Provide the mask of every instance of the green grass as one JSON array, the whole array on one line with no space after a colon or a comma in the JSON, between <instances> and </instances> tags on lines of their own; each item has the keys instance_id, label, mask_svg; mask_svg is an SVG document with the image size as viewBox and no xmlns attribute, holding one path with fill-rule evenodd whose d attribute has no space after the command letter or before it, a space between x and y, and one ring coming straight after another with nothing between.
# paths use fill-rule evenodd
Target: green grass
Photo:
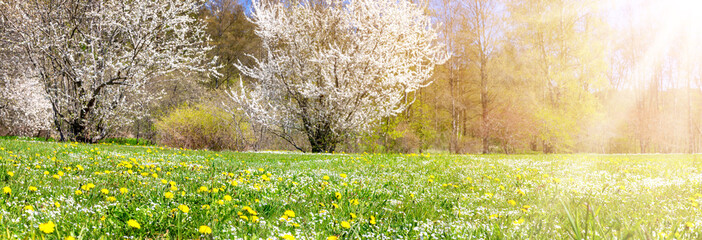
<instances>
[{"instance_id":1,"label":"green grass","mask_svg":"<svg viewBox=\"0 0 702 240\"><path fill-rule=\"evenodd\" d=\"M120 144L123 145L134 145L149 146L154 145L152 142L146 139L124 138L106 138L108 139L101 140L100 143Z\"/></svg>"},{"instance_id":2,"label":"green grass","mask_svg":"<svg viewBox=\"0 0 702 240\"><path fill-rule=\"evenodd\" d=\"M215 152L104 144L93 145L37 142L18 140L0 140L0 187L11 188L11 193L0 196L0 237L5 238L33 238L62 239L71 236L81 239L113 239L125 237L160 239L202 238L207 239L281 239L287 235L300 239L326 239L332 235L342 239L498 239L502 238L519 239L598 239L625 238L644 239L701 238L702 214L699 204L702 197L702 161L695 155L528 155L515 156L495 155L333 155ZM50 221L56 225L54 230L39 227ZM211 227L212 233L199 233L200 226ZM129 227L128 220L135 220L141 228ZM294 217L284 217L287 210L294 212ZM166 192L173 192L173 199L165 197ZM180 205L188 206L189 212L185 213Z\"/></svg>"},{"instance_id":3,"label":"green grass","mask_svg":"<svg viewBox=\"0 0 702 240\"><path fill-rule=\"evenodd\" d=\"M52 142L56 142L56 140L52 138L48 138L36 137L29 137L11 136L0 136L0 140L16 140L35 141Z\"/></svg>"}]
</instances>

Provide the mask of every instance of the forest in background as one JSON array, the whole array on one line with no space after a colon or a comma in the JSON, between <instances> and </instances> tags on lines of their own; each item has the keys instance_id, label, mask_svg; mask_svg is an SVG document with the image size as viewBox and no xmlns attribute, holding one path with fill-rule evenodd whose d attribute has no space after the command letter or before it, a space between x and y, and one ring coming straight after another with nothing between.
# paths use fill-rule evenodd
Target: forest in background
<instances>
[{"instance_id":1,"label":"forest in background","mask_svg":"<svg viewBox=\"0 0 702 240\"><path fill-rule=\"evenodd\" d=\"M562 153L583 152L606 153L699 152L701 147L702 93L702 30L684 24L696 15L680 16L680 7L658 1L502 0L430 0L426 9L440 27L440 38L452 55L447 63L436 68L431 85L407 96L417 100L399 116L382 119L373 131L347 140L336 150L350 152L406 152L449 151L453 153ZM213 48L208 53L217 57L221 75L207 77L203 75L170 76L166 79L155 79L149 87L159 98L148 103L149 114L132 116L129 124L115 124L111 137L143 138L175 147L243 150L294 149L288 143L271 134L264 127L248 122L226 98L228 91L239 87L239 81L252 81L239 73L233 63L252 61L247 55L260 56L262 52L255 25L247 20L249 3L232 0L211 0L198 15L206 24ZM24 121L11 107L3 107L3 134L35 136L50 126L50 118L34 112L36 121ZM2 99L6 106L20 100Z\"/></svg>"},{"instance_id":2,"label":"forest in background","mask_svg":"<svg viewBox=\"0 0 702 240\"><path fill-rule=\"evenodd\" d=\"M455 1L445 0L431 2L432 13L442 24L442 39L452 51L453 57L436 71L432 85L418 91L419 99L403 116L387 120L371 138L378 139L381 147L401 151L418 151L436 148L456 153L516 153L529 152L562 153L581 152L608 153L699 152L702 117L700 105L702 72L701 30L686 24L695 15L670 17L686 6L675 6L675 2L647 1L599 1L557 0Z\"/></svg>"}]
</instances>

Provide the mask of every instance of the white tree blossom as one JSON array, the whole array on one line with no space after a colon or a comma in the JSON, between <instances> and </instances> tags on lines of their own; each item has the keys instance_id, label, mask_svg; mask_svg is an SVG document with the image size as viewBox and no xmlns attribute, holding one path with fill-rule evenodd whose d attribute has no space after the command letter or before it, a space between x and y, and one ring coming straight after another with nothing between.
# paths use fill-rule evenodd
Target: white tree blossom
<instances>
[{"instance_id":1,"label":"white tree blossom","mask_svg":"<svg viewBox=\"0 0 702 240\"><path fill-rule=\"evenodd\" d=\"M47 130L51 129L51 110L50 105L42 84L35 78L27 78L23 75L9 77L8 75L0 76L0 127L6 127L11 135L34 136L40 130Z\"/></svg>"},{"instance_id":2,"label":"white tree blossom","mask_svg":"<svg viewBox=\"0 0 702 240\"><path fill-rule=\"evenodd\" d=\"M42 84L35 78L28 78L32 75L30 70L26 65L22 55L14 50L11 46L8 41L1 41L5 38L0 38L0 132L7 134L27 136L35 136L39 130L49 130L51 127L51 112L50 105ZM7 27L3 18L0 18L0 36L5 36Z\"/></svg>"},{"instance_id":3,"label":"white tree blossom","mask_svg":"<svg viewBox=\"0 0 702 240\"><path fill-rule=\"evenodd\" d=\"M301 132L310 144L310 150L314 152L333 151L336 145L350 134L366 131L382 117L393 116L403 111L413 100L413 92L428 85L435 65L444 63L450 57L444 46L437 42L437 32L429 16L425 16L425 7L405 0L331 0L313 1L302 0L271 3L267 1L254 1L251 20L257 25L256 33L263 41L264 57L255 60L255 66L237 65L241 72L254 80L253 86L242 86L240 91L231 93L233 100L243 108L250 119L266 126L301 150L306 150L293 137Z\"/></svg>"},{"instance_id":4,"label":"white tree blossom","mask_svg":"<svg viewBox=\"0 0 702 240\"><path fill-rule=\"evenodd\" d=\"M5 29L0 41L11 44L13 51L21 53L37 79L44 85L54 116L54 125L63 138L80 141L93 142L106 137L114 126L128 124L134 115L143 114L143 109L135 106L154 97L145 90L146 85L155 78L162 78L170 75L197 72L205 73L215 72L205 54L209 49L203 23L194 17L202 5L202 0L143 0L135 1L113 0L56 0L52 1L29 0L0 3L0 13Z\"/></svg>"}]
</instances>

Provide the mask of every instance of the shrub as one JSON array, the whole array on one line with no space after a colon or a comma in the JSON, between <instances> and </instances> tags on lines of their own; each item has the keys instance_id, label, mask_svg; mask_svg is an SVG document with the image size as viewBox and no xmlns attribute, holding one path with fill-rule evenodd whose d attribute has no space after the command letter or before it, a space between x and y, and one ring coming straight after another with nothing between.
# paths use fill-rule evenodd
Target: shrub
<instances>
[{"instance_id":1,"label":"shrub","mask_svg":"<svg viewBox=\"0 0 702 240\"><path fill-rule=\"evenodd\" d=\"M246 124L236 120L233 116L220 108L203 104L193 106L185 105L176 109L166 116L160 119L155 125L157 136L159 143L173 147L179 147L191 149L200 149L221 150L225 149L234 150L239 150L243 149L244 135L248 128Z\"/></svg>"}]
</instances>

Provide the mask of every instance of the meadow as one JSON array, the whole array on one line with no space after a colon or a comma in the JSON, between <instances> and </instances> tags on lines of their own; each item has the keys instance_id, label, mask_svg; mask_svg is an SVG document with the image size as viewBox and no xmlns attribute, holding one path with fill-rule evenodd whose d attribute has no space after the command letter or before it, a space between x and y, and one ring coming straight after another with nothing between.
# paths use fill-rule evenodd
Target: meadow
<instances>
[{"instance_id":1,"label":"meadow","mask_svg":"<svg viewBox=\"0 0 702 240\"><path fill-rule=\"evenodd\" d=\"M308 154L275 152L247 153L199 151L146 146L36 142L21 140L0 140L0 176L2 191L0 210L0 237L6 239L291 239L627 239L699 239L702 225L702 162L699 155L480 155L398 154Z\"/></svg>"}]
</instances>

